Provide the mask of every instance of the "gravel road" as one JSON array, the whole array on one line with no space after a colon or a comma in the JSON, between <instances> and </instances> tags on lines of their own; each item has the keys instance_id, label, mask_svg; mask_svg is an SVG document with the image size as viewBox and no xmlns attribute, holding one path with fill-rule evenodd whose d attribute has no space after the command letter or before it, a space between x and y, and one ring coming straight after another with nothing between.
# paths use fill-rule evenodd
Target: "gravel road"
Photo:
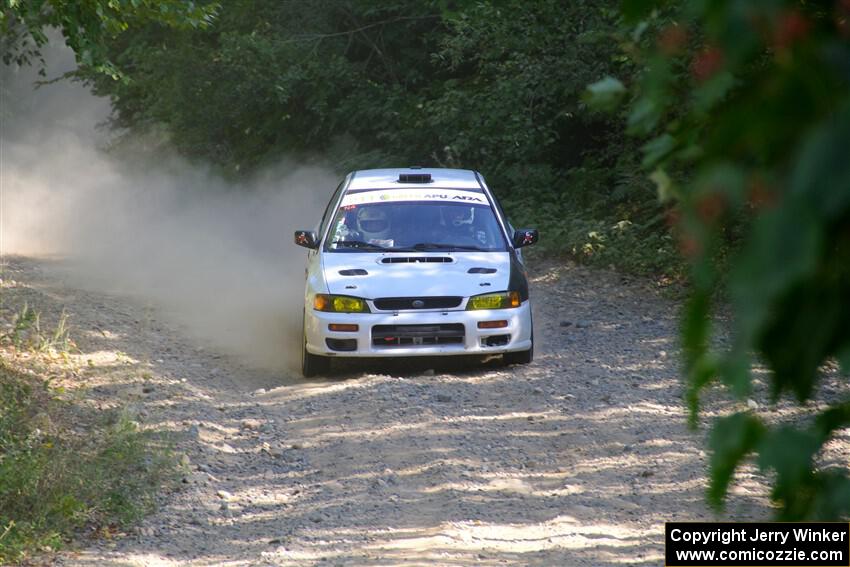
<instances>
[{"instance_id":1,"label":"gravel road","mask_svg":"<svg viewBox=\"0 0 850 567\"><path fill-rule=\"evenodd\" d=\"M676 353L676 305L645 282L629 281L616 274L565 264L538 265L531 270L538 353L530 366L504 367L496 360L391 361L347 364L332 377L306 381L291 372L257 370L190 337L162 311L123 297L74 288L64 279L58 262L11 257L5 271L6 289L41 309L47 320L67 308L81 370L76 375L92 404L121 407L146 426L173 429L185 466L184 482L163 497L161 507L130 534L58 556L57 565L115 565L663 565L663 524L665 520L765 519L770 513L765 487L756 475L740 474L725 516L716 516L704 505L705 460L701 432L686 429ZM710 411L724 411L716 401Z\"/></svg>"}]
</instances>

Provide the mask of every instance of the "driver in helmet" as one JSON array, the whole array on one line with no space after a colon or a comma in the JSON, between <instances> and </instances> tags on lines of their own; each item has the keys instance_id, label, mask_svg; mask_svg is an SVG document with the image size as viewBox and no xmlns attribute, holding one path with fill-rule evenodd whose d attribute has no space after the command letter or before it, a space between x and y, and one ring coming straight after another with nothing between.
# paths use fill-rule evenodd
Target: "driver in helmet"
<instances>
[{"instance_id":1,"label":"driver in helmet","mask_svg":"<svg viewBox=\"0 0 850 567\"><path fill-rule=\"evenodd\" d=\"M469 244L471 239L474 239L475 233L473 225L474 215L474 209L468 206L454 205L449 206L442 206L441 211L443 230L442 239L447 242L462 244Z\"/></svg>"},{"instance_id":2,"label":"driver in helmet","mask_svg":"<svg viewBox=\"0 0 850 567\"><path fill-rule=\"evenodd\" d=\"M380 206L366 206L358 209L356 219L357 231L362 235L362 239L366 242L382 246L393 246L393 241L389 238L391 226L389 217L386 211Z\"/></svg>"},{"instance_id":3,"label":"driver in helmet","mask_svg":"<svg viewBox=\"0 0 850 567\"><path fill-rule=\"evenodd\" d=\"M472 208L468 207L455 205L456 206L443 206L442 209L444 222L447 227L463 228L465 227L470 228L472 224L474 212Z\"/></svg>"}]
</instances>

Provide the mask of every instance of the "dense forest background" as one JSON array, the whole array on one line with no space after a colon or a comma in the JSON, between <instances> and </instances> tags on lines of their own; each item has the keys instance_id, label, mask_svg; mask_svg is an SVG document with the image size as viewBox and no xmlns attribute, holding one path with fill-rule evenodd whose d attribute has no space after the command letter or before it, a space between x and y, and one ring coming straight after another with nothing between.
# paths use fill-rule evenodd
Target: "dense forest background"
<instances>
[{"instance_id":1,"label":"dense forest background","mask_svg":"<svg viewBox=\"0 0 850 567\"><path fill-rule=\"evenodd\" d=\"M654 186L640 170L639 142L626 136L624 116L593 112L582 97L589 84L611 75L628 82L635 72L634 62L622 48L635 41L622 33L618 1L450 2L443 0L389 2L363 1L261 2L234 0L221 5L214 26L176 29L156 22L128 30L109 43L106 55L121 74L121 81L93 66L79 73L114 104L113 125L128 132L131 140L144 133L150 147L174 148L191 159L215 165L227 176L243 177L284 158L329 164L340 172L371 167L416 165L471 168L482 171L518 224L533 224L545 231L544 247L646 273L673 271L676 261L675 245L666 233Z\"/></svg>"}]
</instances>

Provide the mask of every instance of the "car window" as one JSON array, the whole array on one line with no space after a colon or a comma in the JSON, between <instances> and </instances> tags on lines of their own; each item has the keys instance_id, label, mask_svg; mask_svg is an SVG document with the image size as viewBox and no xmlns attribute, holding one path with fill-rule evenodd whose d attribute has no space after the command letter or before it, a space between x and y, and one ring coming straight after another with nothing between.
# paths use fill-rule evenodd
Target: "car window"
<instances>
[{"instance_id":1,"label":"car window","mask_svg":"<svg viewBox=\"0 0 850 567\"><path fill-rule=\"evenodd\" d=\"M357 194L356 198L345 197L332 222L325 250L339 252L410 251L505 251L506 243L492 209L483 194L457 191L450 192L413 194L430 200L403 201L404 195L396 193ZM467 198L476 202L466 201L462 198Z\"/></svg>"},{"instance_id":2,"label":"car window","mask_svg":"<svg viewBox=\"0 0 850 567\"><path fill-rule=\"evenodd\" d=\"M515 229L510 221L501 205L500 201L491 193L492 202L494 203L497 210L504 222L509 234L513 234Z\"/></svg>"},{"instance_id":3,"label":"car window","mask_svg":"<svg viewBox=\"0 0 850 567\"><path fill-rule=\"evenodd\" d=\"M331 210L336 203L345 181L342 181L335 190L324 212L320 223L318 235L320 239L324 234L331 215Z\"/></svg>"}]
</instances>

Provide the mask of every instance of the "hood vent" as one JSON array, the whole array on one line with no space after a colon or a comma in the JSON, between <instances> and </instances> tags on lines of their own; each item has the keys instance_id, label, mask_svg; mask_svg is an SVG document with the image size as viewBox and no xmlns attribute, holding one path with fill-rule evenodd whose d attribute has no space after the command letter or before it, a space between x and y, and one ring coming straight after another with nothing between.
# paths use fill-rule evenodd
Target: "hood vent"
<instances>
[{"instance_id":1,"label":"hood vent","mask_svg":"<svg viewBox=\"0 0 850 567\"><path fill-rule=\"evenodd\" d=\"M381 258L381 263L387 264L398 263L451 263L455 261L452 257L444 256L418 256L414 257L392 256Z\"/></svg>"},{"instance_id":2,"label":"hood vent","mask_svg":"<svg viewBox=\"0 0 850 567\"><path fill-rule=\"evenodd\" d=\"M365 276L369 273L364 269L345 269L339 271L339 274L345 276Z\"/></svg>"},{"instance_id":3,"label":"hood vent","mask_svg":"<svg viewBox=\"0 0 850 567\"><path fill-rule=\"evenodd\" d=\"M467 273L474 274L492 274L497 272L497 269L493 268L474 267L469 269Z\"/></svg>"}]
</instances>

